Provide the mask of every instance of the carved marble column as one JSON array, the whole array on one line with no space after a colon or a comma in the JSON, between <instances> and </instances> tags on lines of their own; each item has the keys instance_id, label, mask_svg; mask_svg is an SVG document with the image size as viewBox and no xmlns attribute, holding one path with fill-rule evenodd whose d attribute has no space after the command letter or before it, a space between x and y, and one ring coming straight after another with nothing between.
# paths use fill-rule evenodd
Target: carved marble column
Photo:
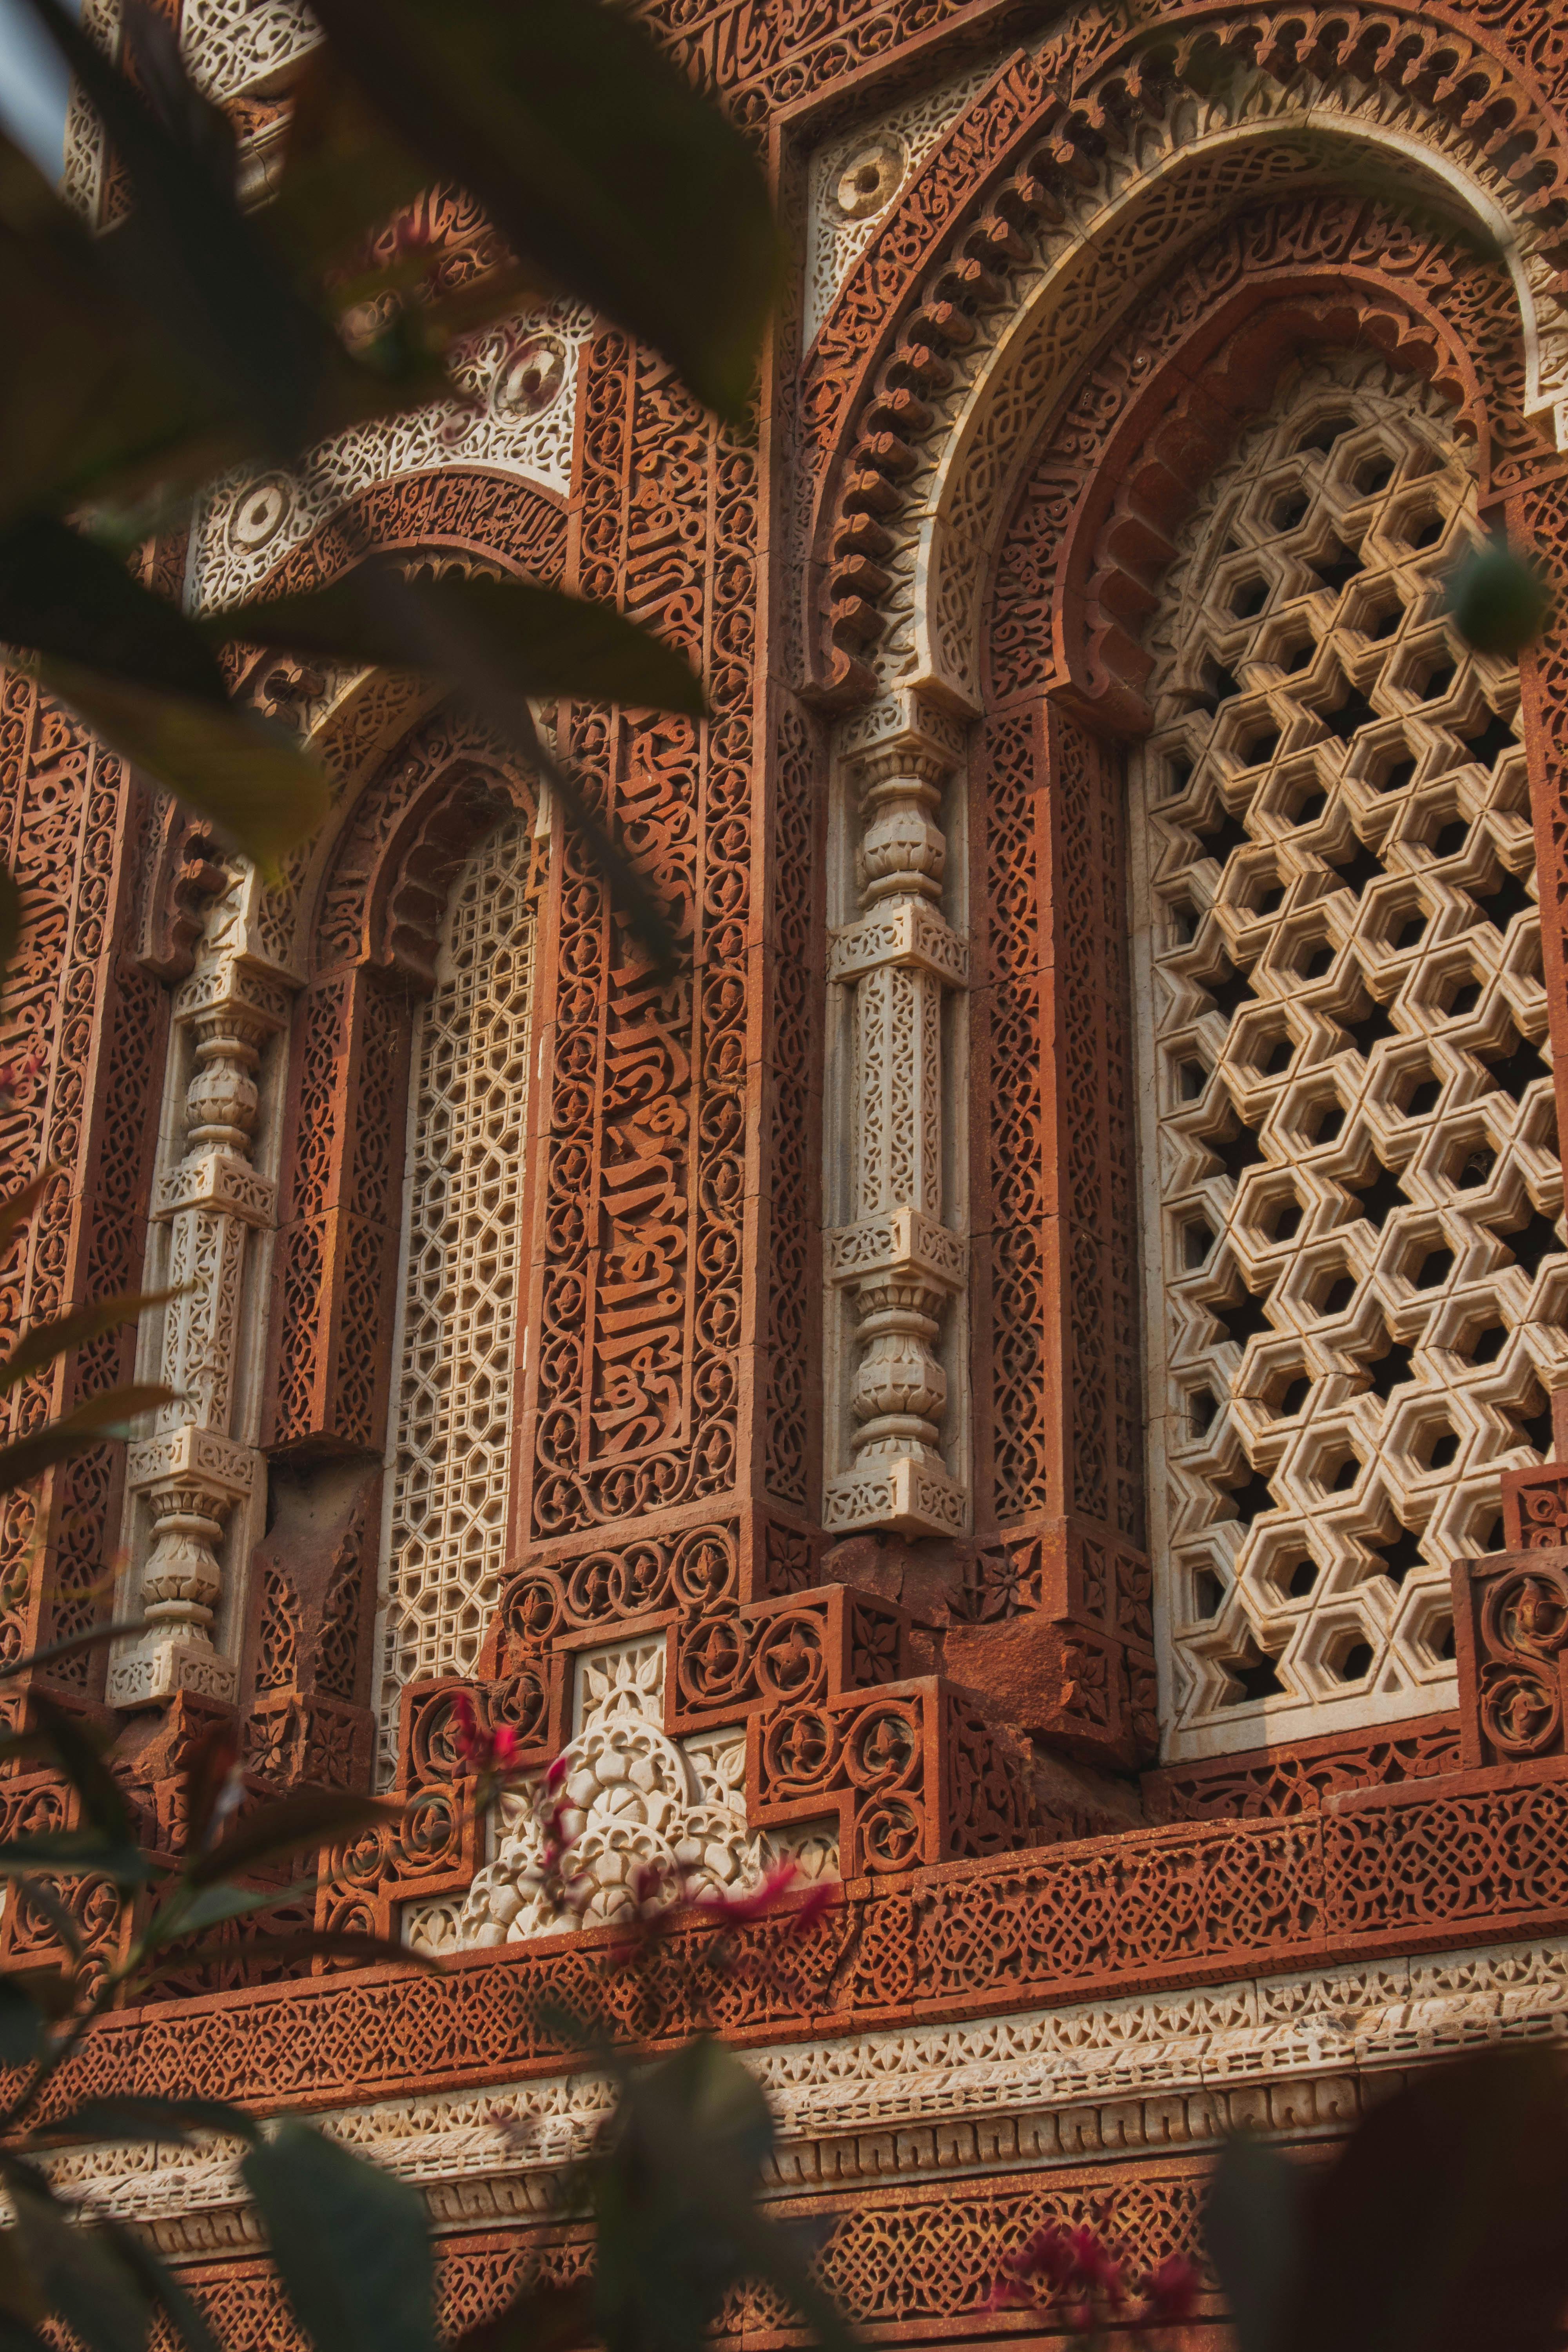
<instances>
[{"instance_id":1,"label":"carved marble column","mask_svg":"<svg viewBox=\"0 0 1568 2352\"><path fill-rule=\"evenodd\" d=\"M949 1382L941 1358L944 1318L964 1282L966 1244L945 1221L943 1160L944 1091L943 995L967 983L968 949L940 910L948 846L940 823L942 788L963 749L954 723L910 697L858 726L854 755L860 811L856 865L861 915L832 937L829 981L853 992L852 1222L827 1235L828 1278L853 1310L847 1430L838 1433L851 1466L828 1479L824 1523L837 1532L882 1527L916 1534L959 1534L968 1526L968 1495L943 1458Z\"/></svg>"},{"instance_id":2,"label":"carved marble column","mask_svg":"<svg viewBox=\"0 0 1568 2352\"><path fill-rule=\"evenodd\" d=\"M154 1259L159 1284L177 1292L163 1310L155 1352L145 1340L143 1371L177 1393L157 1414L153 1434L128 1451L132 1570L126 1601L149 1624L110 1661L108 1697L121 1707L157 1704L183 1690L225 1700L235 1696L237 1660L215 1636L225 1599L223 1557L233 1515L265 1492L265 1466L255 1446L255 1334L265 1328L265 1256L257 1244L274 1229L276 1183L256 1165L264 1064L289 1013L289 988L247 951L246 906L256 879L247 871L216 911L197 969L175 997L174 1134L166 1134L151 1221L164 1235Z\"/></svg>"}]
</instances>

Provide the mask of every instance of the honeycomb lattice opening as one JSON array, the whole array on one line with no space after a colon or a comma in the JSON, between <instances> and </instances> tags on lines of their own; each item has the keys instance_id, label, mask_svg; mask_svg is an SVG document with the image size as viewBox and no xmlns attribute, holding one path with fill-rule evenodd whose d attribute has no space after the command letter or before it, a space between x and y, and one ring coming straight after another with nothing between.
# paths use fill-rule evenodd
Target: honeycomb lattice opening
<instances>
[{"instance_id":1,"label":"honeycomb lattice opening","mask_svg":"<svg viewBox=\"0 0 1568 2352\"><path fill-rule=\"evenodd\" d=\"M1134 882L1145 988L1143 1157L1149 1234L1151 1461L1163 1637L1166 1748L1176 1759L1425 1711L1451 1702L1454 1670L1446 1598L1452 1558L1486 1548L1505 1468L1531 1465L1550 1443L1550 1391L1568 1380L1568 1282L1517 671L1468 649L1444 617L1444 578L1478 532L1473 477L1440 395L1363 354L1306 362L1242 441L1184 530L1149 634L1155 729L1133 761Z\"/></svg>"},{"instance_id":2,"label":"honeycomb lattice opening","mask_svg":"<svg viewBox=\"0 0 1568 2352\"><path fill-rule=\"evenodd\" d=\"M453 886L433 993L418 1013L413 1048L395 1400L395 1441L387 1517L379 1675L384 1775L395 1764L398 1703L403 1685L416 1678L469 1672L480 1650L506 1562L514 1358L525 1261L524 1176L527 1138L535 922L527 897L531 841L525 820L506 821L474 854Z\"/></svg>"}]
</instances>

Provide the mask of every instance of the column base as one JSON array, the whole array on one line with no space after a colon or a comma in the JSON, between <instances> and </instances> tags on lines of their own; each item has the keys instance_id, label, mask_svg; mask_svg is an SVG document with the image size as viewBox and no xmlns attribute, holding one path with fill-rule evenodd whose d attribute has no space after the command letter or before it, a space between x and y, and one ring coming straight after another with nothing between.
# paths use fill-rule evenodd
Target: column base
<instances>
[{"instance_id":1,"label":"column base","mask_svg":"<svg viewBox=\"0 0 1568 2352\"><path fill-rule=\"evenodd\" d=\"M149 1642L111 1661L107 1678L106 1702L112 1707L128 1710L162 1705L180 1692L232 1704L237 1695L237 1674L236 1664L215 1651L207 1642L187 1635Z\"/></svg>"},{"instance_id":2,"label":"column base","mask_svg":"<svg viewBox=\"0 0 1568 2352\"><path fill-rule=\"evenodd\" d=\"M968 1496L942 1467L903 1455L868 1463L828 1482L825 1501L824 1528L836 1535L871 1529L885 1529L910 1535L956 1537L968 1531Z\"/></svg>"}]
</instances>

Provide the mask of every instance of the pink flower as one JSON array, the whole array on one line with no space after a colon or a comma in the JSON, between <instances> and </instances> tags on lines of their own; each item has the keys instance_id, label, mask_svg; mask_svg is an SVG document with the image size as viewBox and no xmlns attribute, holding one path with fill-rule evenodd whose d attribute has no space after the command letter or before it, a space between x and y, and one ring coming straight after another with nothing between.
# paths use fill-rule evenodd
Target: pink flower
<instances>
[{"instance_id":1,"label":"pink flower","mask_svg":"<svg viewBox=\"0 0 1568 2352\"><path fill-rule=\"evenodd\" d=\"M1121 2265L1112 2259L1095 2231L1085 2224L1069 2232L1078 2279L1088 2288L1102 2293L1114 2306L1122 2301Z\"/></svg>"},{"instance_id":2,"label":"pink flower","mask_svg":"<svg viewBox=\"0 0 1568 2352\"><path fill-rule=\"evenodd\" d=\"M1196 2266L1181 2255L1170 2255L1145 2279L1143 2291L1146 2299L1145 2322L1151 2325L1176 2324L1191 2318L1201 2282Z\"/></svg>"},{"instance_id":3,"label":"pink flower","mask_svg":"<svg viewBox=\"0 0 1568 2352\"><path fill-rule=\"evenodd\" d=\"M452 1709L456 1722L458 1750L465 1770L486 1781L503 1779L519 1769L520 1753L515 1727L502 1723L487 1729L479 1723L471 1694L461 1688L453 1694Z\"/></svg>"},{"instance_id":4,"label":"pink flower","mask_svg":"<svg viewBox=\"0 0 1568 2352\"><path fill-rule=\"evenodd\" d=\"M727 1927L748 1926L766 1915L794 1883L798 1874L796 1863L787 1858L769 1866L757 1886L748 1894L732 1895L717 1889L707 1891L698 1897L698 1907Z\"/></svg>"},{"instance_id":5,"label":"pink flower","mask_svg":"<svg viewBox=\"0 0 1568 2352\"><path fill-rule=\"evenodd\" d=\"M841 1899L841 1888L837 1881L817 1881L808 1891L804 1900L789 1917L786 1932L792 1939L799 1938L807 1933L816 1921L837 1906Z\"/></svg>"}]
</instances>

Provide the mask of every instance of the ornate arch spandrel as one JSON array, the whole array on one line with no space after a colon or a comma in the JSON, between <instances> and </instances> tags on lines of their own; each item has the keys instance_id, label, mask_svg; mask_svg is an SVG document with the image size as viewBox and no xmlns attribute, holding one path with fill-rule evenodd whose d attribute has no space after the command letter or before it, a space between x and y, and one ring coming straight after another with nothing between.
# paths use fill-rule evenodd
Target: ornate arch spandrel
<instances>
[{"instance_id":1,"label":"ornate arch spandrel","mask_svg":"<svg viewBox=\"0 0 1568 2352\"><path fill-rule=\"evenodd\" d=\"M1527 194L1498 158L1496 127L1457 92L1462 62L1389 16L1345 18L1331 42L1261 11L1173 37L1168 71L1103 69L1065 103L1055 49L1016 60L959 122L862 259L809 359L802 405L807 435L795 523L807 559L807 639L816 691L837 708L849 706L897 674L976 702L972 632L991 516L1028 446L1039 405L1182 251L1237 211L1284 193L1313 194L1367 167L1379 185L1427 213L1458 217L1500 256L1521 326L1524 416L1553 413L1563 397L1555 372L1568 358L1555 280L1558 227L1542 191L1563 178L1561 134L1522 84L1498 95L1507 68L1489 56L1473 68L1524 142L1542 185ZM1252 51L1262 68L1202 95L1215 64Z\"/></svg>"}]
</instances>

